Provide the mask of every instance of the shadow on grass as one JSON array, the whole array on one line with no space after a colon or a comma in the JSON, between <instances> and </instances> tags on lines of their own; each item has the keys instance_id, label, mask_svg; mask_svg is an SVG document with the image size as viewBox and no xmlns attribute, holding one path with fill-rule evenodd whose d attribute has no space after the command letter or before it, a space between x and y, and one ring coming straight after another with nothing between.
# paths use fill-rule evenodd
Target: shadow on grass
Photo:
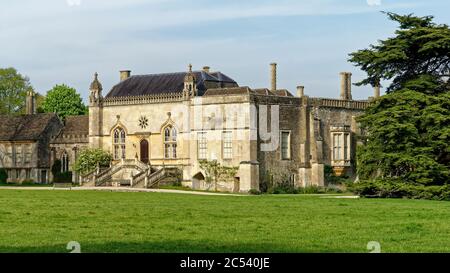
<instances>
[{"instance_id":1,"label":"shadow on grass","mask_svg":"<svg viewBox=\"0 0 450 273\"><path fill-rule=\"evenodd\" d=\"M318 252L319 246L312 246L304 248L301 246L289 246L271 243L219 243L211 241L177 241L133 242L107 242L100 244L80 241L81 253L283 253L296 252L294 253ZM71 251L66 249L67 245L59 244L53 245L29 246L10 246L0 245L0 253L70 253ZM343 252L343 249L335 249L323 248L320 252Z\"/></svg>"}]
</instances>

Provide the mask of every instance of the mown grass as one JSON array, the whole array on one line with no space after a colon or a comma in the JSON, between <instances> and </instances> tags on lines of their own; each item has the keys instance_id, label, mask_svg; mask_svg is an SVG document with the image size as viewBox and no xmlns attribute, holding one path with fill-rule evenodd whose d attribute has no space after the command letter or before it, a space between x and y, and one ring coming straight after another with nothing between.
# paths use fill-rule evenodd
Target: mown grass
<instances>
[{"instance_id":1,"label":"mown grass","mask_svg":"<svg viewBox=\"0 0 450 273\"><path fill-rule=\"evenodd\" d=\"M101 192L95 191L12 190L2 189L0 193L0 252L68 252L65 247L70 240L80 242L82 252L368 252L366 246L369 241L379 241L383 252L450 252L450 202L414 200L362 199L338 199L299 195L225 196L208 196L160 193Z\"/></svg>"}]
</instances>

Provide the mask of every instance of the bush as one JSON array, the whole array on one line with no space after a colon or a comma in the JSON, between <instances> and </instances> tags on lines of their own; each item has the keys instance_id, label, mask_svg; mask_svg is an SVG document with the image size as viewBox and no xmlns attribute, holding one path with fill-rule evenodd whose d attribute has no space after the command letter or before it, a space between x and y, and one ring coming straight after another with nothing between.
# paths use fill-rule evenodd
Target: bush
<instances>
[{"instance_id":1,"label":"bush","mask_svg":"<svg viewBox=\"0 0 450 273\"><path fill-rule=\"evenodd\" d=\"M324 177L326 184L331 185L341 185L346 183L349 179L349 177L348 176L344 176L340 177L339 176L335 176L332 166L328 165L325 165L324 168Z\"/></svg>"},{"instance_id":2,"label":"bush","mask_svg":"<svg viewBox=\"0 0 450 273\"><path fill-rule=\"evenodd\" d=\"M383 180L379 179L377 180L364 181L350 185L349 186L349 190L363 197L392 198L424 199L433 200L450 200L450 185L436 186L428 186L417 184L407 183L397 180Z\"/></svg>"},{"instance_id":3,"label":"bush","mask_svg":"<svg viewBox=\"0 0 450 273\"><path fill-rule=\"evenodd\" d=\"M249 194L254 195L259 195L262 193L258 190L254 189L250 189L248 192Z\"/></svg>"},{"instance_id":4,"label":"bush","mask_svg":"<svg viewBox=\"0 0 450 273\"><path fill-rule=\"evenodd\" d=\"M268 188L267 193L274 194L297 194L298 192L292 180L285 177L282 180L274 185L273 184Z\"/></svg>"},{"instance_id":5,"label":"bush","mask_svg":"<svg viewBox=\"0 0 450 273\"><path fill-rule=\"evenodd\" d=\"M51 168L51 172L53 176L54 177L58 176L59 173L61 173L61 169L62 165L61 160L57 159L58 160L55 160Z\"/></svg>"},{"instance_id":6,"label":"bush","mask_svg":"<svg viewBox=\"0 0 450 273\"><path fill-rule=\"evenodd\" d=\"M72 172L63 172L65 173L58 172L54 177L53 182L58 183L71 183L72 181Z\"/></svg>"},{"instance_id":7,"label":"bush","mask_svg":"<svg viewBox=\"0 0 450 273\"><path fill-rule=\"evenodd\" d=\"M0 183L7 183L8 175L6 170L2 168L0 168Z\"/></svg>"},{"instance_id":8,"label":"bush","mask_svg":"<svg viewBox=\"0 0 450 273\"><path fill-rule=\"evenodd\" d=\"M90 172L96 170L97 166L102 167L109 167L112 158L111 154L106 152L101 149L86 149L82 150L74 165L74 170L82 174L86 174Z\"/></svg>"},{"instance_id":9,"label":"bush","mask_svg":"<svg viewBox=\"0 0 450 273\"><path fill-rule=\"evenodd\" d=\"M21 183L21 185L25 186L27 185L31 185L35 184L35 181L31 179L25 179L27 180L23 180Z\"/></svg>"}]
</instances>

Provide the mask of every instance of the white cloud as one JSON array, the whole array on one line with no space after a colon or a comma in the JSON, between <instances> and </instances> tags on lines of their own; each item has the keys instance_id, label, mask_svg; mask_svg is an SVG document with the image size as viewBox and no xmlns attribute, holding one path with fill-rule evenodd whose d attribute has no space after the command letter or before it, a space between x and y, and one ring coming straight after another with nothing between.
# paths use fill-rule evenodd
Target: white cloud
<instances>
[{"instance_id":1,"label":"white cloud","mask_svg":"<svg viewBox=\"0 0 450 273\"><path fill-rule=\"evenodd\" d=\"M248 84L264 87L266 79L266 64L275 59L293 59L292 55L311 65L317 63L314 44L308 44L309 48L296 46L295 42L286 37L285 45L266 37L256 41L250 37L240 38L238 28L236 34L213 39L207 37L211 30L207 26L211 22L241 19L309 15L349 14L374 12L374 8L367 5L364 1L320 0L301 1L297 0L240 0L213 1L189 0L20 0L1 5L0 12L0 39L2 46L0 53L0 65L5 66L14 66L30 77L33 84L41 91L50 89L56 83L64 82L75 85L86 98L87 90L93 72L98 71L104 83L105 89L117 81L117 70L130 68L139 73L154 73L185 69L186 63L193 62L198 67L204 65L221 65L224 72L233 71L230 76L239 76L238 80L249 79ZM197 34L195 38L190 39L188 35L168 41L162 41L152 36L155 30L171 31L172 27L186 26L186 33L192 32ZM413 4L383 3L385 10L410 6ZM217 56L216 52L223 52L222 56ZM330 57L322 55L325 61ZM345 56L338 56L345 62ZM245 63L238 62L245 57ZM292 64L293 72L296 64ZM206 37L201 37L202 31ZM335 44L340 41L330 41Z\"/></svg>"},{"instance_id":2,"label":"white cloud","mask_svg":"<svg viewBox=\"0 0 450 273\"><path fill-rule=\"evenodd\" d=\"M81 0L66 0L67 4L67 5L72 7L73 6L80 6L82 2Z\"/></svg>"},{"instance_id":3,"label":"white cloud","mask_svg":"<svg viewBox=\"0 0 450 273\"><path fill-rule=\"evenodd\" d=\"M380 6L381 4L381 0L367 0L367 4L370 6Z\"/></svg>"}]
</instances>

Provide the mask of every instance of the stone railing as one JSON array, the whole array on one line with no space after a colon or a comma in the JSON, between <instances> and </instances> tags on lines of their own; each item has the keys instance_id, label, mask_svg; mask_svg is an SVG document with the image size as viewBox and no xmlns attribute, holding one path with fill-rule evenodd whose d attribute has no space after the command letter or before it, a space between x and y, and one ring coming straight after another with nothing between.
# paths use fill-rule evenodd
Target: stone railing
<instances>
[{"instance_id":1,"label":"stone railing","mask_svg":"<svg viewBox=\"0 0 450 273\"><path fill-rule=\"evenodd\" d=\"M325 107L343 108L354 109L363 110L367 108L370 104L370 102L368 101L347 100L332 99L326 98L311 98L311 102L315 105Z\"/></svg>"},{"instance_id":2,"label":"stone railing","mask_svg":"<svg viewBox=\"0 0 450 273\"><path fill-rule=\"evenodd\" d=\"M155 185L155 184L159 182L159 180L160 180L165 177L166 173L166 172L165 168L162 168L153 173L149 176L147 181L145 184L145 188L150 188Z\"/></svg>"},{"instance_id":3,"label":"stone railing","mask_svg":"<svg viewBox=\"0 0 450 273\"><path fill-rule=\"evenodd\" d=\"M146 104L153 103L170 102L183 101L183 93L179 92L174 93L164 93L151 95L137 96L130 96L118 97L106 98L102 101L104 106L120 105L125 105Z\"/></svg>"},{"instance_id":4,"label":"stone railing","mask_svg":"<svg viewBox=\"0 0 450 273\"><path fill-rule=\"evenodd\" d=\"M94 170L86 174L80 176L81 181L81 185L82 185L93 182L94 177L96 172L97 172L97 169Z\"/></svg>"},{"instance_id":5,"label":"stone railing","mask_svg":"<svg viewBox=\"0 0 450 273\"><path fill-rule=\"evenodd\" d=\"M146 177L148 177L149 174L148 173L150 169L146 169L148 170L142 171L132 177L133 184L132 185L133 187L137 187L145 181Z\"/></svg>"},{"instance_id":6,"label":"stone railing","mask_svg":"<svg viewBox=\"0 0 450 273\"><path fill-rule=\"evenodd\" d=\"M138 170L140 172L135 177L140 179L141 178L137 177L143 173L145 174L146 172L150 167L150 166L136 159L123 159L118 162L106 170L95 175L94 174L95 182L95 186L99 186L111 179L113 175L119 171L124 168L134 168ZM135 181L134 180L135 176L134 178L133 176L133 184L137 182Z\"/></svg>"}]
</instances>

